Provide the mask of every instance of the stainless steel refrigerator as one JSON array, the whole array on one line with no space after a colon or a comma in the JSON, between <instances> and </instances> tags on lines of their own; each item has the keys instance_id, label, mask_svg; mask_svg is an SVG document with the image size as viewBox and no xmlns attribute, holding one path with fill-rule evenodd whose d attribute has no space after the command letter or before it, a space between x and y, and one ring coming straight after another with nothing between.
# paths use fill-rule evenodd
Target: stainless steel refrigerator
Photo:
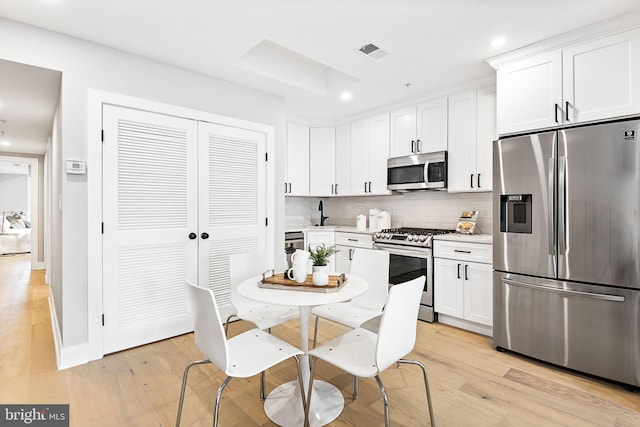
<instances>
[{"instance_id":1,"label":"stainless steel refrigerator","mask_svg":"<svg viewBox=\"0 0 640 427\"><path fill-rule=\"evenodd\" d=\"M494 190L493 194L494 232L494 345L499 349L506 349L559 365L633 386L640 386L640 120L627 120L500 139L494 143Z\"/></svg>"}]
</instances>

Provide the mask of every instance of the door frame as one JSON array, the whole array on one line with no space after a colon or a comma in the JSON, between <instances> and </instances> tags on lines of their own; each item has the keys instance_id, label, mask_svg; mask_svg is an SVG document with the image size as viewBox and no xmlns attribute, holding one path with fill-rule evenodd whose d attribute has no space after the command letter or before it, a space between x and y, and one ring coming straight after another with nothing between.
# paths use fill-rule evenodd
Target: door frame
<instances>
[{"instance_id":1,"label":"door frame","mask_svg":"<svg viewBox=\"0 0 640 427\"><path fill-rule=\"evenodd\" d=\"M215 123L262 132L266 137L266 149L270 160L266 164L266 211L269 221L266 232L266 247L275 249L274 223L275 225L274 195L275 147L274 126L248 121L163 103L98 90L88 89L88 98L87 115L88 122L87 131L87 166L88 208L87 228L88 237L87 250L88 257L87 300L87 353L84 361L77 360L77 364L99 359L104 356L102 315L103 311L102 226L102 179L103 175L102 164L102 106L108 104L200 121ZM275 260L269 259L272 264Z\"/></svg>"},{"instance_id":2,"label":"door frame","mask_svg":"<svg viewBox=\"0 0 640 427\"><path fill-rule=\"evenodd\" d=\"M39 197L39 159L36 157L25 157L17 155L0 155L0 160L9 162L24 163L30 165L29 188L28 207L30 211L31 225L31 250L30 254L31 264L30 270L36 270L45 268L44 263L38 261L39 257L40 237L39 239L40 229L39 223L42 210L38 203Z\"/></svg>"}]
</instances>

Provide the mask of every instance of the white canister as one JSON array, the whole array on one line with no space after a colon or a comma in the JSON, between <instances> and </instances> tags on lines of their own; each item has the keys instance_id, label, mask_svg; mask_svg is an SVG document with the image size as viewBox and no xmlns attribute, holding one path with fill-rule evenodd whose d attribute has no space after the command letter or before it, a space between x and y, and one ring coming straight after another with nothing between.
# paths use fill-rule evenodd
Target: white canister
<instances>
[{"instance_id":1,"label":"white canister","mask_svg":"<svg viewBox=\"0 0 640 427\"><path fill-rule=\"evenodd\" d=\"M378 217L379 209L374 208L369 210L369 226L370 230L380 230L379 226L378 225Z\"/></svg>"},{"instance_id":2,"label":"white canister","mask_svg":"<svg viewBox=\"0 0 640 427\"><path fill-rule=\"evenodd\" d=\"M366 216L361 214L362 215L358 215L356 219L356 227L358 231L365 231L367 227L367 221Z\"/></svg>"},{"instance_id":3,"label":"white canister","mask_svg":"<svg viewBox=\"0 0 640 427\"><path fill-rule=\"evenodd\" d=\"M378 228L383 230L386 229L390 229L391 227L390 213L387 211L382 210L378 212Z\"/></svg>"}]
</instances>

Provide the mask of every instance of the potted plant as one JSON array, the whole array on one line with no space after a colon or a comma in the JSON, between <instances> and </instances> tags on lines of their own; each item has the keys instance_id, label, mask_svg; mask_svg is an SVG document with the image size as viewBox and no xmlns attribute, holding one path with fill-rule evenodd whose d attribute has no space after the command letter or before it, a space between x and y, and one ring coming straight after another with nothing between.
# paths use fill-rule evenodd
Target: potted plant
<instances>
[{"instance_id":1,"label":"potted plant","mask_svg":"<svg viewBox=\"0 0 640 427\"><path fill-rule=\"evenodd\" d=\"M313 269L313 284L320 286L328 285L328 265L327 267L328 258L337 252L335 246L326 247L324 243L320 246L317 246L314 251L309 244L308 251L313 264L312 271Z\"/></svg>"}]
</instances>

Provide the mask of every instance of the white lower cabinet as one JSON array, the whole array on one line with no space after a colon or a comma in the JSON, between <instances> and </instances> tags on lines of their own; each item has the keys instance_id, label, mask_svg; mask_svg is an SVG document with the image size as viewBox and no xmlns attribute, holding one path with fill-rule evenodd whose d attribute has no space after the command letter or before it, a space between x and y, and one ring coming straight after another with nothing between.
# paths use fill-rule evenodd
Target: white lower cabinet
<instances>
[{"instance_id":1,"label":"white lower cabinet","mask_svg":"<svg viewBox=\"0 0 640 427\"><path fill-rule=\"evenodd\" d=\"M354 251L359 248L364 248L373 249L373 242L370 234L343 232L335 232L335 240L336 248L338 251L335 256L336 266L336 273L348 273L350 272Z\"/></svg>"},{"instance_id":2,"label":"white lower cabinet","mask_svg":"<svg viewBox=\"0 0 640 427\"><path fill-rule=\"evenodd\" d=\"M434 307L438 315L439 321L487 335L491 335L491 329L493 321L493 298L491 244L465 243L446 241L435 241L434 246Z\"/></svg>"}]
</instances>

